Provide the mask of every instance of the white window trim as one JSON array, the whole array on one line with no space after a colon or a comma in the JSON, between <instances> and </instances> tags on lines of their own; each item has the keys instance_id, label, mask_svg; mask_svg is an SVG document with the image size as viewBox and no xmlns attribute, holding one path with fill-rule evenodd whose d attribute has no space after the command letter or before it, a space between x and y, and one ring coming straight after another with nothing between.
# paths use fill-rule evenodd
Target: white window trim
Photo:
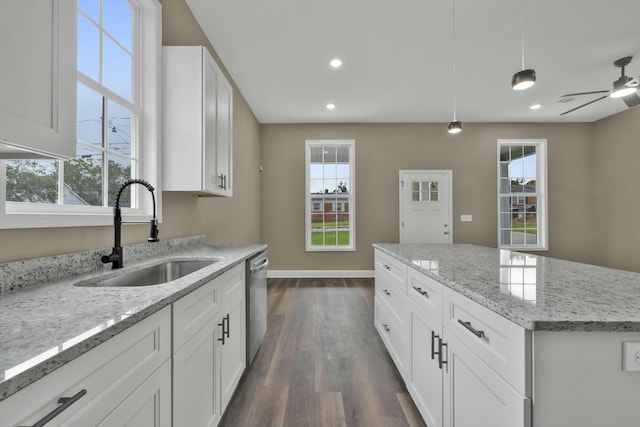
<instances>
[{"instance_id":1,"label":"white window trim","mask_svg":"<svg viewBox=\"0 0 640 427\"><path fill-rule=\"evenodd\" d=\"M305 144L305 247L307 252L331 252L356 251L356 226L355 222L356 214L355 199L356 201L355 188L355 140L306 140ZM351 245L345 246L312 246L310 241L311 229L311 215L312 211L311 198L309 193L310 183L310 150L312 146L323 146L325 145L347 145L349 148L350 172L350 180L349 199L350 235Z\"/></svg>"},{"instance_id":2,"label":"white window trim","mask_svg":"<svg viewBox=\"0 0 640 427\"><path fill-rule=\"evenodd\" d=\"M547 164L547 139L497 139L497 177L496 181L497 185L497 229L498 247L502 249L526 251L548 251L548 187ZM536 210L538 229L538 245L505 245L501 244L500 228L500 147L506 145L524 145L522 144L536 145L536 188L538 197Z\"/></svg>"},{"instance_id":3,"label":"white window trim","mask_svg":"<svg viewBox=\"0 0 640 427\"><path fill-rule=\"evenodd\" d=\"M160 121L161 117L162 7L158 0L127 0L133 5L140 8L140 32L136 38L142 46L142 55L140 67L134 78L138 80L139 95L142 114L140 118L139 171L139 178L146 180L155 188L156 210L156 218L162 223L162 192L160 168L161 162L161 132ZM0 161L0 229L90 226L105 226L113 224L113 207L90 207L6 202L6 161ZM151 194L135 184L132 189L138 196L138 208L122 208L123 221L149 221L152 217L153 206Z\"/></svg>"}]
</instances>

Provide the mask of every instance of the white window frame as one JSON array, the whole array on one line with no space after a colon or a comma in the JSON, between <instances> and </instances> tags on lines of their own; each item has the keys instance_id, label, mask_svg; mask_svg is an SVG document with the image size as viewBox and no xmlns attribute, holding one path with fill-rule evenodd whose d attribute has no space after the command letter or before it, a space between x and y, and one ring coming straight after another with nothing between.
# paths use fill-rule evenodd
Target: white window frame
<instances>
[{"instance_id":1,"label":"white window frame","mask_svg":"<svg viewBox=\"0 0 640 427\"><path fill-rule=\"evenodd\" d=\"M161 223L162 217L162 191L160 175L161 155L161 133L160 129L161 105L161 97L162 7L158 0L127 0L137 12L133 16L138 22L138 31L133 36L133 43L137 44L141 57L138 62L134 61L134 86L138 89L132 96L140 98L139 137L138 154L139 152L138 178L146 180L155 188L156 208L156 217ZM113 207L108 207L6 202L6 161L0 161L0 229L87 226L113 225ZM136 199L136 208L122 208L123 221L149 221L153 215L153 206L151 194L135 184L132 188L132 198Z\"/></svg>"},{"instance_id":2,"label":"white window frame","mask_svg":"<svg viewBox=\"0 0 640 427\"><path fill-rule=\"evenodd\" d=\"M355 198L355 140L305 140L305 243L306 251L310 252L345 251L356 251L356 228L355 217L356 219ZM349 207L350 245L314 246L311 245L311 217L312 209L310 187L310 171L311 147L316 146L326 146L333 145L347 146L349 150L350 177L349 200L348 198ZM324 203L321 202L321 211L324 212Z\"/></svg>"},{"instance_id":3,"label":"white window frame","mask_svg":"<svg viewBox=\"0 0 640 427\"><path fill-rule=\"evenodd\" d=\"M497 231L498 247L502 249L532 251L544 251L548 250L548 190L547 167L547 139L497 139ZM500 215L501 211L500 202L501 197L500 188L501 167L500 158L500 149L504 146L521 146L523 145L532 145L536 146L536 193L511 195L510 197L528 197L533 196L537 197L536 215L537 219L537 233L538 241L536 245L529 245L525 244L519 245L506 245L501 243L501 219Z\"/></svg>"}]
</instances>

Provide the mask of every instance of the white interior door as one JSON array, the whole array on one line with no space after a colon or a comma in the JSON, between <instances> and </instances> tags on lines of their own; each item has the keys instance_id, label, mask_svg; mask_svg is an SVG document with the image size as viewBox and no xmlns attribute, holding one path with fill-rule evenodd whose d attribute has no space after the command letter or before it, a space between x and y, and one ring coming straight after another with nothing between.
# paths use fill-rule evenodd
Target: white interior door
<instances>
[{"instance_id":1,"label":"white interior door","mask_svg":"<svg viewBox=\"0 0 640 427\"><path fill-rule=\"evenodd\" d=\"M453 239L452 220L452 170L417 171L407 170L400 170L400 243L452 243Z\"/></svg>"}]
</instances>

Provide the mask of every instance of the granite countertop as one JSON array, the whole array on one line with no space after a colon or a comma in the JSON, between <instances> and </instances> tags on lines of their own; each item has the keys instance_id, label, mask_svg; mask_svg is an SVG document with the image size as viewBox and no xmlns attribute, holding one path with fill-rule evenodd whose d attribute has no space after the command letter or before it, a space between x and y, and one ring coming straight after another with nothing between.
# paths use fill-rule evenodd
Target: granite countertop
<instances>
[{"instance_id":1,"label":"granite countertop","mask_svg":"<svg viewBox=\"0 0 640 427\"><path fill-rule=\"evenodd\" d=\"M210 246L205 244L204 235L191 238L176 239L163 242L125 246L124 269L115 271L106 268L100 261L100 256L111 252L110 248L106 249L4 264L0 264L0 371L0 401L5 398L171 303L252 256L266 249L266 245L226 246ZM73 286L77 282L90 280L107 275L118 274L166 261L183 259L217 259L215 263L180 279L160 285L133 287L107 287Z\"/></svg>"},{"instance_id":2,"label":"granite countertop","mask_svg":"<svg viewBox=\"0 0 640 427\"><path fill-rule=\"evenodd\" d=\"M419 244L374 244L375 247L434 279L448 287L529 330L564 331L640 331L640 274L631 272L516 252L468 244L439 245Z\"/></svg>"}]
</instances>

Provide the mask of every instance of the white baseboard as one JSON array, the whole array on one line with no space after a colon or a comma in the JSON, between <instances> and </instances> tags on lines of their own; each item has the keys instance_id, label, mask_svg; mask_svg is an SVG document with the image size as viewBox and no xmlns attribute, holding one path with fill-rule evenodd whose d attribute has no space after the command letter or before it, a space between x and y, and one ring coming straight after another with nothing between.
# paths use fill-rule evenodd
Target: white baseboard
<instances>
[{"instance_id":1,"label":"white baseboard","mask_svg":"<svg viewBox=\"0 0 640 427\"><path fill-rule=\"evenodd\" d=\"M374 278L374 270L270 270L268 272L268 278Z\"/></svg>"}]
</instances>

